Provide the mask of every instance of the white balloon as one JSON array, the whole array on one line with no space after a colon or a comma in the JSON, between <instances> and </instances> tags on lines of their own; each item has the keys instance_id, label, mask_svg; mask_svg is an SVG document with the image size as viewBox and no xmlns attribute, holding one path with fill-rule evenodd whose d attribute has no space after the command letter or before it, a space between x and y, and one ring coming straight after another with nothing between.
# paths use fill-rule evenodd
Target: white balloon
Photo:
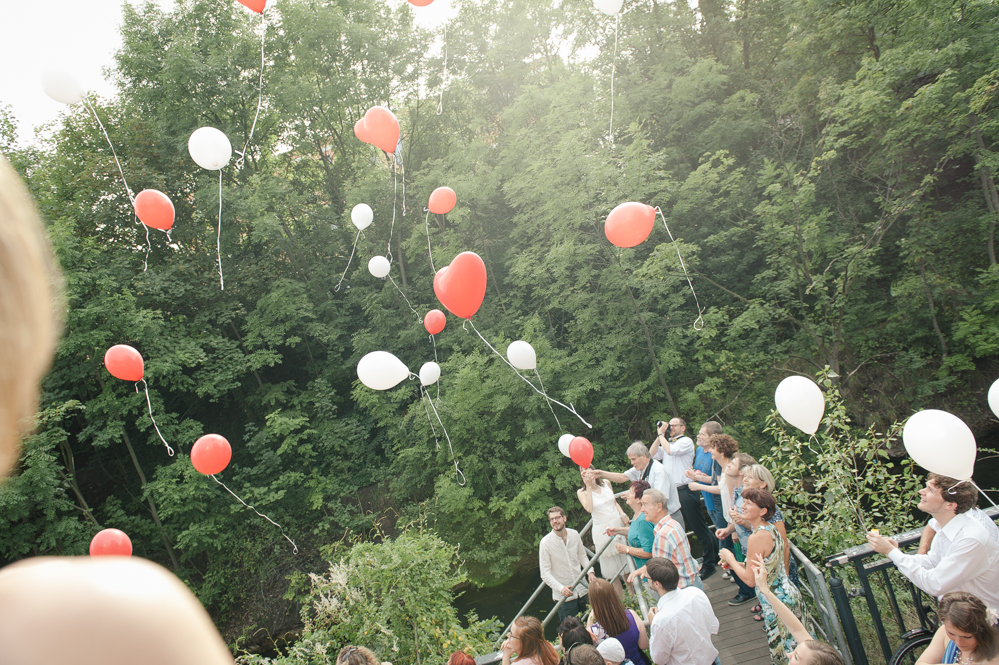
<instances>
[{"instance_id":1,"label":"white balloon","mask_svg":"<svg viewBox=\"0 0 999 665\"><path fill-rule=\"evenodd\" d=\"M566 457L570 457L569 452L569 443L576 437L572 434L563 434L558 441L558 447L561 453Z\"/></svg>"},{"instance_id":2,"label":"white balloon","mask_svg":"<svg viewBox=\"0 0 999 665\"><path fill-rule=\"evenodd\" d=\"M792 425L809 434L815 434L824 414L824 397L821 390L817 384L809 378L795 375L785 378L778 386L775 393L775 401L777 410L784 419Z\"/></svg>"},{"instance_id":3,"label":"white balloon","mask_svg":"<svg viewBox=\"0 0 999 665\"><path fill-rule=\"evenodd\" d=\"M45 93L54 100L67 105L78 103L84 98L86 91L73 75L63 71L49 71L42 75L42 86Z\"/></svg>"},{"instance_id":4,"label":"white balloon","mask_svg":"<svg viewBox=\"0 0 999 665\"><path fill-rule=\"evenodd\" d=\"M991 409L996 416L999 417L999 380L996 380L991 386L988 392L988 403Z\"/></svg>"},{"instance_id":5,"label":"white balloon","mask_svg":"<svg viewBox=\"0 0 999 665\"><path fill-rule=\"evenodd\" d=\"M218 170L227 165L232 155L232 145L224 133L214 127L202 127L194 131L189 139L188 146L191 157L199 166L208 170Z\"/></svg>"},{"instance_id":6,"label":"white balloon","mask_svg":"<svg viewBox=\"0 0 999 665\"><path fill-rule=\"evenodd\" d=\"M435 362L426 362L421 368L419 372L420 379L423 386L428 386L437 382L441 374L440 366Z\"/></svg>"},{"instance_id":7,"label":"white balloon","mask_svg":"<svg viewBox=\"0 0 999 665\"><path fill-rule=\"evenodd\" d=\"M370 206L364 203L361 203L354 206L351 212L351 221L360 231L366 228L373 222L373 212Z\"/></svg>"},{"instance_id":8,"label":"white balloon","mask_svg":"<svg viewBox=\"0 0 999 665\"><path fill-rule=\"evenodd\" d=\"M516 368L520 370L532 370L536 368L537 364L535 351L531 345L525 341L521 340L517 340L510 344L507 351L507 356L511 364Z\"/></svg>"},{"instance_id":9,"label":"white balloon","mask_svg":"<svg viewBox=\"0 0 999 665\"><path fill-rule=\"evenodd\" d=\"M594 0L594 6L605 15L613 16L619 13L623 6L623 0Z\"/></svg>"},{"instance_id":10,"label":"white balloon","mask_svg":"<svg viewBox=\"0 0 999 665\"><path fill-rule=\"evenodd\" d=\"M386 277L390 271L390 264L387 258L381 255L372 257L369 261L368 266L369 271L374 277L381 278Z\"/></svg>"},{"instance_id":11,"label":"white balloon","mask_svg":"<svg viewBox=\"0 0 999 665\"><path fill-rule=\"evenodd\" d=\"M386 390L394 387L407 378L410 373L408 367L399 359L391 353L384 351L374 351L364 356L357 365L357 371L358 377L365 386L375 390Z\"/></svg>"},{"instance_id":12,"label":"white balloon","mask_svg":"<svg viewBox=\"0 0 999 665\"><path fill-rule=\"evenodd\" d=\"M958 417L948 412L932 409L927 409L916 413L907 420L902 433L904 446L914 461L928 471L960 480L970 479L973 473L977 450L976 440L970 428Z\"/></svg>"}]
</instances>

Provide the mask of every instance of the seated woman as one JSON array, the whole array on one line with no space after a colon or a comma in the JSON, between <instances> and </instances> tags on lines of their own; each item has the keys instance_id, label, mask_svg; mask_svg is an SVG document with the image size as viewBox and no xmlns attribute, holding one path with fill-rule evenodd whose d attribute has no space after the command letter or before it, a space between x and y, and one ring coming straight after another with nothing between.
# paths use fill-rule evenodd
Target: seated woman
<instances>
[{"instance_id":1,"label":"seated woman","mask_svg":"<svg viewBox=\"0 0 999 665\"><path fill-rule=\"evenodd\" d=\"M641 651L648 648L649 642L644 622L636 612L625 608L610 585L605 581L597 579L590 585L589 594L592 611L586 626L599 625L608 638L616 638L625 649L625 656L636 665L649 665Z\"/></svg>"},{"instance_id":2,"label":"seated woman","mask_svg":"<svg viewBox=\"0 0 999 665\"><path fill-rule=\"evenodd\" d=\"M554 648L544 637L543 626L537 618L529 616L521 616L516 619L511 627L510 634L501 647L503 665L510 665L512 656L515 652L518 656L513 662L523 665L557 665L559 661L557 653Z\"/></svg>"},{"instance_id":3,"label":"seated woman","mask_svg":"<svg viewBox=\"0 0 999 665\"><path fill-rule=\"evenodd\" d=\"M784 546L779 531L766 521L776 512L776 503L768 491L750 489L743 491L743 505L742 516L751 526L753 531L748 540L747 561L755 561L761 556L770 577L770 590L800 619L804 619L804 606L798 587L792 584L786 574L783 559ZM797 644L785 624L779 621L767 598L757 586L756 595L763 609L771 658L775 665L783 665ZM756 577L748 567L737 561L732 550L724 549L720 552L722 561L748 586L756 586Z\"/></svg>"},{"instance_id":4,"label":"seated woman","mask_svg":"<svg viewBox=\"0 0 999 665\"><path fill-rule=\"evenodd\" d=\"M999 665L999 628L996 624L999 619L995 610L989 608L974 594L959 591L944 594L939 603L938 615L942 623L930 644L917 661L917 665L964 663L974 663L978 665Z\"/></svg>"},{"instance_id":5,"label":"seated woman","mask_svg":"<svg viewBox=\"0 0 999 665\"><path fill-rule=\"evenodd\" d=\"M796 647L788 656L788 665L844 665L844 661L834 647L824 642L813 639L801 621L773 592L768 581L767 567L761 554L757 556L751 563L756 582L756 587L768 601L777 617L784 625L797 643Z\"/></svg>"}]
</instances>

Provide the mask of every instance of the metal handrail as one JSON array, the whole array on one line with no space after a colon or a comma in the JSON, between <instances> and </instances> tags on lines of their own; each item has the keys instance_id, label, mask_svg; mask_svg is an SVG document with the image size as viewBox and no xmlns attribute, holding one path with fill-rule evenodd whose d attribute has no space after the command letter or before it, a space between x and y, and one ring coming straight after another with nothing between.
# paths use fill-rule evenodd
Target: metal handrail
<instances>
[{"instance_id":1,"label":"metal handrail","mask_svg":"<svg viewBox=\"0 0 999 665\"><path fill-rule=\"evenodd\" d=\"M821 624L817 623L809 614L813 634L821 635L824 640L836 647L844 661L845 665L853 665L847 641L843 633L842 627L837 619L835 606L830 597L829 587L821 570L799 549L791 543L791 555L799 562L799 574L804 571L804 576L808 583L800 587L801 591L809 596L815 604Z\"/></svg>"}]
</instances>

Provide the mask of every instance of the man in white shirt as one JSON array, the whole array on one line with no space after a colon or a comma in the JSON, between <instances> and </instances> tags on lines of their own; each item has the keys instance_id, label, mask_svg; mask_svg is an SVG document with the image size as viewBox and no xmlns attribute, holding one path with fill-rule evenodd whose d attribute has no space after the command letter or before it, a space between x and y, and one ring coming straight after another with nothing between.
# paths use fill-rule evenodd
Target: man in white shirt
<instances>
[{"instance_id":1,"label":"man in white shirt","mask_svg":"<svg viewBox=\"0 0 999 665\"><path fill-rule=\"evenodd\" d=\"M716 562L718 558L718 546L717 539L707 526L700 492L691 489L687 486L691 479L687 476L687 472L692 469L695 457L695 449L693 441L685 435L686 427L684 419L676 417L667 422L660 422L657 436L650 448L652 459L661 461L676 485L685 527L690 529L696 537L701 547L703 561L700 573L701 579L707 579L716 572Z\"/></svg>"},{"instance_id":2,"label":"man in white shirt","mask_svg":"<svg viewBox=\"0 0 999 665\"><path fill-rule=\"evenodd\" d=\"M663 464L651 458L648 448L640 441L635 441L627 448L627 454L632 466L623 473L617 473L594 469L599 477L617 483L629 483L635 480L646 480L651 486L664 494L667 498L667 513L685 529L686 525L682 514L680 501L676 485Z\"/></svg>"},{"instance_id":3,"label":"man in white shirt","mask_svg":"<svg viewBox=\"0 0 999 665\"><path fill-rule=\"evenodd\" d=\"M574 588L569 588L588 563L588 556L577 531L566 527L566 513L561 507L553 506L547 512L552 531L543 537L539 546L539 561L542 580L552 589L554 601L565 598L565 602L558 608L560 622L569 616L574 616L585 610L588 604L588 590L581 580Z\"/></svg>"},{"instance_id":4,"label":"man in white shirt","mask_svg":"<svg viewBox=\"0 0 999 665\"><path fill-rule=\"evenodd\" d=\"M962 591L974 594L990 607L999 609L999 549L984 526L969 513L977 501L977 490L971 483L930 473L925 488L919 491L921 499L917 507L931 516L940 527L926 555L906 555L899 550L897 542L872 532L868 533L868 541L873 550L888 556L908 579L925 592L938 598L947 592Z\"/></svg>"},{"instance_id":5,"label":"man in white shirt","mask_svg":"<svg viewBox=\"0 0 999 665\"><path fill-rule=\"evenodd\" d=\"M718 652L712 644L711 635L718 633L719 623L712 609L710 601L702 590L692 586L678 590L679 574L677 568L669 559L653 557L646 566L652 587L660 596L657 606L649 610L650 628L649 651L655 665L707 665L718 664Z\"/></svg>"}]
</instances>

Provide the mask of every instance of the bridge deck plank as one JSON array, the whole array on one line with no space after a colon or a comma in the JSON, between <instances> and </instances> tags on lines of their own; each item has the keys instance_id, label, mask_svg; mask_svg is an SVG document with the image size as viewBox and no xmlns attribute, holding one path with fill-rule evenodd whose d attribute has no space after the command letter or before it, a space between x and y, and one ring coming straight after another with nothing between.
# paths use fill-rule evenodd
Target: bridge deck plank
<instances>
[{"instance_id":1,"label":"bridge deck plank","mask_svg":"<svg viewBox=\"0 0 999 665\"><path fill-rule=\"evenodd\" d=\"M714 646L719 652L719 659L723 665L770 665L771 661L766 636L764 624L754 620L751 610L757 603L752 601L736 606L728 605L729 600L737 594L738 588L733 582L723 579L720 572L704 581L705 591L711 601L714 612L720 623L719 633L713 637Z\"/></svg>"}]
</instances>

